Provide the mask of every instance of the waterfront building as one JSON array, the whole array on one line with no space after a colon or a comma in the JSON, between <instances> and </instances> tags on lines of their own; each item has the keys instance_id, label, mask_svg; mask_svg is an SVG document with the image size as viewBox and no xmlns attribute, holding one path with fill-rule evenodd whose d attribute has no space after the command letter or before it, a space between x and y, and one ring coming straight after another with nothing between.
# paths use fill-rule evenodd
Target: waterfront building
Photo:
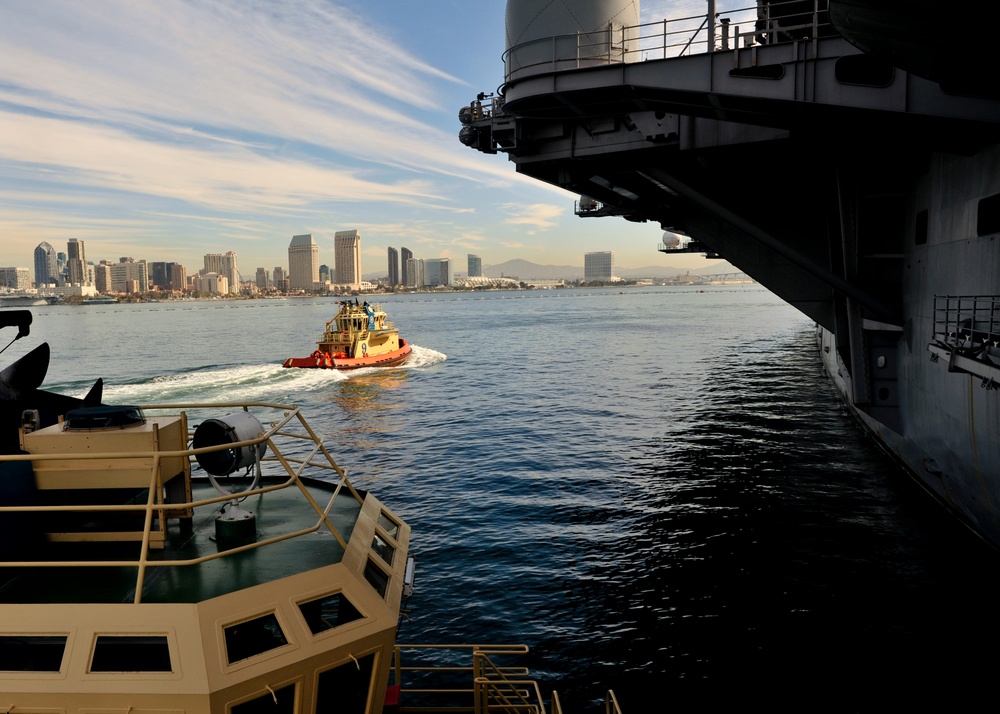
<instances>
[{"instance_id":1,"label":"waterfront building","mask_svg":"<svg viewBox=\"0 0 1000 714\"><path fill-rule=\"evenodd\" d=\"M387 250L388 265L387 282L390 287L399 284L399 255L395 248L389 246Z\"/></svg>"},{"instance_id":2,"label":"waterfront building","mask_svg":"<svg viewBox=\"0 0 1000 714\"><path fill-rule=\"evenodd\" d=\"M111 264L103 259L100 263L94 266L94 286L99 293L109 293L112 291L111 268Z\"/></svg>"},{"instance_id":3,"label":"waterfront building","mask_svg":"<svg viewBox=\"0 0 1000 714\"><path fill-rule=\"evenodd\" d=\"M256 270L255 282L259 290L263 291L268 289L271 285L270 277L266 268L258 267Z\"/></svg>"},{"instance_id":4,"label":"waterfront building","mask_svg":"<svg viewBox=\"0 0 1000 714\"><path fill-rule=\"evenodd\" d=\"M405 284L409 287L419 288L425 286L424 277L424 260L411 258L406 263L406 275L408 282Z\"/></svg>"},{"instance_id":5,"label":"waterfront building","mask_svg":"<svg viewBox=\"0 0 1000 714\"><path fill-rule=\"evenodd\" d=\"M276 290L287 292L289 288L286 284L288 281L288 276L286 271L281 266L276 266L273 270L273 277L272 284Z\"/></svg>"},{"instance_id":6,"label":"waterfront building","mask_svg":"<svg viewBox=\"0 0 1000 714\"><path fill-rule=\"evenodd\" d=\"M87 281L86 261L85 257L84 242L74 238L67 240L67 276L69 284L84 285Z\"/></svg>"},{"instance_id":7,"label":"waterfront building","mask_svg":"<svg viewBox=\"0 0 1000 714\"><path fill-rule=\"evenodd\" d=\"M319 268L319 283L327 283L331 280L330 270L329 266L325 264L321 264Z\"/></svg>"},{"instance_id":8,"label":"waterfront building","mask_svg":"<svg viewBox=\"0 0 1000 714\"><path fill-rule=\"evenodd\" d=\"M44 241L38 245L34 251L34 278L36 288L40 290L45 287L58 281L58 270L56 262L56 253L52 245Z\"/></svg>"},{"instance_id":9,"label":"waterfront building","mask_svg":"<svg viewBox=\"0 0 1000 714\"><path fill-rule=\"evenodd\" d=\"M111 282L111 288L112 292L133 293L143 293L148 291L148 267L145 260L136 261L130 257L121 257L118 263L110 264Z\"/></svg>"},{"instance_id":10,"label":"waterfront building","mask_svg":"<svg viewBox=\"0 0 1000 714\"><path fill-rule=\"evenodd\" d=\"M319 260L318 255L319 249L313 238L312 234L294 235L288 247L289 265L288 277L291 290L299 290L308 291L312 289L312 284L319 281ZM278 285L277 274L274 285Z\"/></svg>"},{"instance_id":11,"label":"waterfront building","mask_svg":"<svg viewBox=\"0 0 1000 714\"><path fill-rule=\"evenodd\" d=\"M227 278L227 283L230 294L239 294L240 276L237 263L237 256L232 250L224 254L215 253L204 255L204 261L203 274L212 273L216 273Z\"/></svg>"},{"instance_id":12,"label":"waterfront building","mask_svg":"<svg viewBox=\"0 0 1000 714\"><path fill-rule=\"evenodd\" d=\"M226 276L215 272L209 272L195 276L193 283L194 290L202 294L216 294L223 295L228 294L232 291Z\"/></svg>"},{"instance_id":13,"label":"waterfront building","mask_svg":"<svg viewBox=\"0 0 1000 714\"><path fill-rule=\"evenodd\" d=\"M31 282L29 269L25 268L24 267L0 267L0 287L18 291L26 291L30 289Z\"/></svg>"},{"instance_id":14,"label":"waterfront building","mask_svg":"<svg viewBox=\"0 0 1000 714\"><path fill-rule=\"evenodd\" d=\"M336 231L334 238L335 256L335 277L333 282L342 285L350 285L356 288L361 282L361 238L358 230Z\"/></svg>"},{"instance_id":15,"label":"waterfront building","mask_svg":"<svg viewBox=\"0 0 1000 714\"><path fill-rule=\"evenodd\" d=\"M467 259L468 263L467 272L467 277L471 278L476 277L482 277L482 261L480 256L472 254L468 254Z\"/></svg>"},{"instance_id":16,"label":"waterfront building","mask_svg":"<svg viewBox=\"0 0 1000 714\"><path fill-rule=\"evenodd\" d=\"M409 281L408 262L413 259L413 254L407 247L401 247L400 251L401 271L401 277L400 275L401 284L410 286L411 282Z\"/></svg>"},{"instance_id":17,"label":"waterfront building","mask_svg":"<svg viewBox=\"0 0 1000 714\"><path fill-rule=\"evenodd\" d=\"M178 263L168 263L168 275L170 279L170 289L174 291L183 292L187 290L187 282L186 267Z\"/></svg>"},{"instance_id":18,"label":"waterfront building","mask_svg":"<svg viewBox=\"0 0 1000 714\"><path fill-rule=\"evenodd\" d=\"M55 274L56 279L53 281L61 285L66 282L67 255L63 252L56 252L56 270Z\"/></svg>"},{"instance_id":19,"label":"waterfront building","mask_svg":"<svg viewBox=\"0 0 1000 714\"><path fill-rule=\"evenodd\" d=\"M424 259L423 266L424 275L422 285L427 287L450 286L453 282L453 273L450 259L446 258L440 258L436 259Z\"/></svg>"},{"instance_id":20,"label":"waterfront building","mask_svg":"<svg viewBox=\"0 0 1000 714\"><path fill-rule=\"evenodd\" d=\"M585 254L584 277L584 282L601 281L609 281L613 280L614 272L614 251L606 251L604 252L590 252Z\"/></svg>"}]
</instances>

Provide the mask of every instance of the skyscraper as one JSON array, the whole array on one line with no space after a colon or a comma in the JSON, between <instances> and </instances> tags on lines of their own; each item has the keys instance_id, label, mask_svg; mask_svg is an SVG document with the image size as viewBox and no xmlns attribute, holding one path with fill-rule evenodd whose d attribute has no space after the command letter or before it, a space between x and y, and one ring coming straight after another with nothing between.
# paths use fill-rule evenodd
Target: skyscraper
<instances>
[{"instance_id":1,"label":"skyscraper","mask_svg":"<svg viewBox=\"0 0 1000 714\"><path fill-rule=\"evenodd\" d=\"M588 282L593 281L608 281L612 280L614 273L614 251L608 251L606 252L591 252L585 254L584 280Z\"/></svg>"},{"instance_id":2,"label":"skyscraper","mask_svg":"<svg viewBox=\"0 0 1000 714\"><path fill-rule=\"evenodd\" d=\"M313 238L312 234L294 235L288 247L289 261L289 278L291 290L297 290L312 291L314 283L319 282L319 249ZM277 278L274 283L277 285Z\"/></svg>"},{"instance_id":3,"label":"skyscraper","mask_svg":"<svg viewBox=\"0 0 1000 714\"><path fill-rule=\"evenodd\" d=\"M482 261L479 255L468 254L467 258L468 262L467 275L469 277L478 277L482 276Z\"/></svg>"},{"instance_id":4,"label":"skyscraper","mask_svg":"<svg viewBox=\"0 0 1000 714\"><path fill-rule=\"evenodd\" d=\"M47 242L43 241L38 245L34 251L34 277L36 289L40 289L46 285L57 282L58 271L56 264L56 253L53 247Z\"/></svg>"},{"instance_id":5,"label":"skyscraper","mask_svg":"<svg viewBox=\"0 0 1000 714\"><path fill-rule=\"evenodd\" d=\"M75 239L68 239L67 244L67 264L68 282L71 284L85 284L87 280L86 261L83 241Z\"/></svg>"},{"instance_id":6,"label":"skyscraper","mask_svg":"<svg viewBox=\"0 0 1000 714\"><path fill-rule=\"evenodd\" d=\"M438 259L423 259L424 273L423 285L431 287L450 285L453 281L453 276L450 258L440 258Z\"/></svg>"},{"instance_id":7,"label":"skyscraper","mask_svg":"<svg viewBox=\"0 0 1000 714\"><path fill-rule=\"evenodd\" d=\"M389 247L387 251L388 261L388 274L387 281L390 286L394 286L399 284L399 258L398 253L395 248Z\"/></svg>"},{"instance_id":8,"label":"skyscraper","mask_svg":"<svg viewBox=\"0 0 1000 714\"><path fill-rule=\"evenodd\" d=\"M361 281L361 255L360 250L361 238L358 230L349 230L345 231L337 231L334 238L335 256L335 283L339 285L359 285Z\"/></svg>"},{"instance_id":9,"label":"skyscraper","mask_svg":"<svg viewBox=\"0 0 1000 714\"><path fill-rule=\"evenodd\" d=\"M413 283L409 278L409 261L413 259L413 254L407 247L401 247L400 257L401 259L401 284L409 286Z\"/></svg>"},{"instance_id":10,"label":"skyscraper","mask_svg":"<svg viewBox=\"0 0 1000 714\"><path fill-rule=\"evenodd\" d=\"M263 291L269 289L271 281L267 269L259 266L256 270L256 286Z\"/></svg>"}]
</instances>

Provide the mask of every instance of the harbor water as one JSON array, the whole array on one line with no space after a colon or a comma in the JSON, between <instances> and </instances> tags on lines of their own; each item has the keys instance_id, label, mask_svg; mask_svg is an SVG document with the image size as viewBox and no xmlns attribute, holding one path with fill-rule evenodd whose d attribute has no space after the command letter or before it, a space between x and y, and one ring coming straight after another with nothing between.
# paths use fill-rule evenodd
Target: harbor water
<instances>
[{"instance_id":1,"label":"harbor water","mask_svg":"<svg viewBox=\"0 0 1000 714\"><path fill-rule=\"evenodd\" d=\"M225 301L35 308L31 334L4 352L3 365L45 340L53 349L46 389L82 396L97 377L104 377L106 403L251 400L298 403L357 485L373 492L412 525L417 587L398 635L402 642L523 642L532 647L526 661L547 692L558 690L565 712L602 712L605 690L614 688L626 714L752 704L783 710L869 711L924 700L929 690L969 704L993 677L993 655L980 652L1000 631L993 580L998 556L922 493L851 419L819 365L813 323L758 286L391 295L377 299L416 350L404 368L352 372L281 369L285 357L308 355L336 307L333 299Z\"/></svg>"}]
</instances>

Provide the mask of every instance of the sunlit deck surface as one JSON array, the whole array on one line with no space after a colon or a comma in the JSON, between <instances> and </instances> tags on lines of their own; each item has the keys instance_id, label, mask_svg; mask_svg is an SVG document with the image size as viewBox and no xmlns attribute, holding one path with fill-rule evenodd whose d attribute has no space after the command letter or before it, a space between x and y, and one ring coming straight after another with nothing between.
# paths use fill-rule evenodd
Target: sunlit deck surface
<instances>
[{"instance_id":1,"label":"sunlit deck surface","mask_svg":"<svg viewBox=\"0 0 1000 714\"><path fill-rule=\"evenodd\" d=\"M345 551L327 528L266 546L191 565L154 567L155 561L196 559L243 543L221 545L216 539L215 520L221 504L197 508L191 526L184 529L176 519L169 519L165 548L151 551L141 599L143 603L197 602L266 582L340 562ZM50 567L9 567L0 569L0 603L113 603L134 602L138 568L134 565L71 566L57 564ZM16 558L8 554L3 559L48 562L138 561L141 548L139 542L92 542L80 543L46 542L43 532L61 530L48 524L19 541ZM312 527L320 518L296 486L249 497L239 507L256 515L257 541ZM348 542L362 506L345 488L338 496L328 516L335 527ZM335 486L310 479L308 489L322 509L328 503ZM219 495L208 482L193 481L194 501ZM51 523L55 515L46 512L34 520Z\"/></svg>"}]
</instances>

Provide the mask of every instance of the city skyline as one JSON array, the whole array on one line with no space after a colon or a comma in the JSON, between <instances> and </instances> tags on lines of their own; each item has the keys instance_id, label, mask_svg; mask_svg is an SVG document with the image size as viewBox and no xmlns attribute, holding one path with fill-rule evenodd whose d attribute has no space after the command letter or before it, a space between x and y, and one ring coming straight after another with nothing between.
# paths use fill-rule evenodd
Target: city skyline
<instances>
[{"instance_id":1,"label":"city skyline","mask_svg":"<svg viewBox=\"0 0 1000 714\"><path fill-rule=\"evenodd\" d=\"M0 6L0 120L6 128L0 138L0 265L31 266L32 251L41 242L64 246L70 237L85 242L94 258L129 254L196 267L205 253L235 252L245 266L273 266L291 235L312 233L323 254L332 251L336 226L356 227L366 239L361 260L368 265L382 264L388 246L406 244L416 253L464 262L468 253L488 255L492 264L519 257L540 264L576 263L582 251L614 249L622 265L658 264L659 226L614 219L582 219L572 215L577 196L519 177L504 156L485 157L459 144L457 109L502 81L503 5L428 6L389 0L382 5L314 0L251 5L230 0L173 6L109 1L99 7L61 0ZM646 2L642 19L703 10L701 2Z\"/></svg>"}]
</instances>

